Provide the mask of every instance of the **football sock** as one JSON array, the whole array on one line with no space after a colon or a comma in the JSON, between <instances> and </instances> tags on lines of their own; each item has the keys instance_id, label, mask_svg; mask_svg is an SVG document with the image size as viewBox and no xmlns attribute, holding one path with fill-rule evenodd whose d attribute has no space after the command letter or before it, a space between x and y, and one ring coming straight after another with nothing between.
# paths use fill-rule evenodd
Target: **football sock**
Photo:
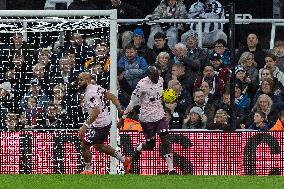
<instances>
[{"instance_id":1,"label":"football sock","mask_svg":"<svg viewBox=\"0 0 284 189\"><path fill-rule=\"evenodd\" d=\"M91 163L86 163L85 170L90 171L92 171L92 167Z\"/></svg>"},{"instance_id":2,"label":"football sock","mask_svg":"<svg viewBox=\"0 0 284 189\"><path fill-rule=\"evenodd\" d=\"M173 165L173 154L171 153L169 154L164 155L164 156L166 160L166 162L168 166L168 170L170 171L174 170Z\"/></svg>"},{"instance_id":3,"label":"football sock","mask_svg":"<svg viewBox=\"0 0 284 189\"><path fill-rule=\"evenodd\" d=\"M141 143L137 146L136 150L140 152L142 151L142 147L143 143Z\"/></svg>"},{"instance_id":4,"label":"football sock","mask_svg":"<svg viewBox=\"0 0 284 189\"><path fill-rule=\"evenodd\" d=\"M114 154L114 157L120 161L123 162L125 162L125 157L123 157L121 153L118 151L117 150Z\"/></svg>"}]
</instances>

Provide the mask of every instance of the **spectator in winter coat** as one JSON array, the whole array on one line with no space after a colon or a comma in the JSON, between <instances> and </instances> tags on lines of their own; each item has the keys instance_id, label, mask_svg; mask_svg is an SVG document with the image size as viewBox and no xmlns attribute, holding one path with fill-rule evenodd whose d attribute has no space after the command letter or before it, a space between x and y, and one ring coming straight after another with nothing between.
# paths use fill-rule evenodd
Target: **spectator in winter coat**
<instances>
[{"instance_id":1,"label":"spectator in winter coat","mask_svg":"<svg viewBox=\"0 0 284 189\"><path fill-rule=\"evenodd\" d=\"M277 121L274 126L269 130L272 131L284 131L284 110L282 110L279 114L278 120Z\"/></svg>"},{"instance_id":2,"label":"spectator in winter coat","mask_svg":"<svg viewBox=\"0 0 284 189\"><path fill-rule=\"evenodd\" d=\"M186 18L186 8L184 5L182 0L161 0L161 2L155 9L152 15L151 14L151 19L182 19ZM182 25L178 25L174 23L165 23L161 28L161 24L156 24L151 27L151 31L148 39L147 46L152 49L154 42L154 37L156 33L161 32L166 34L168 40L168 44L170 48L173 48L174 46L178 41L178 29L182 29Z\"/></svg>"},{"instance_id":3,"label":"spectator in winter coat","mask_svg":"<svg viewBox=\"0 0 284 189\"><path fill-rule=\"evenodd\" d=\"M188 109L188 108L192 106L192 99L190 94L187 90L183 90L183 88L181 84L178 80L175 79L170 81L169 80L168 87L173 89L175 91L177 98L175 102L171 104L167 104L166 102L165 107L167 107L170 111L171 117L169 127L171 129L180 129L182 128L183 120Z\"/></svg>"},{"instance_id":4,"label":"spectator in winter coat","mask_svg":"<svg viewBox=\"0 0 284 189\"><path fill-rule=\"evenodd\" d=\"M214 123L208 124L208 127L207 125L208 130L214 130L218 129L219 130L230 131L231 129L231 128L228 121L229 121L229 117L230 117L226 111L222 109L218 109L220 110L217 110L214 118Z\"/></svg>"},{"instance_id":5,"label":"spectator in winter coat","mask_svg":"<svg viewBox=\"0 0 284 189\"><path fill-rule=\"evenodd\" d=\"M200 107L195 107L191 108L189 113L185 119L184 120L184 125L183 123L182 129L205 129L206 127L206 115L205 117L204 113Z\"/></svg>"},{"instance_id":6,"label":"spectator in winter coat","mask_svg":"<svg viewBox=\"0 0 284 189\"><path fill-rule=\"evenodd\" d=\"M187 50L188 54L186 55L189 57L190 61L194 63L195 64L199 64L200 66L200 72L202 73L206 65L209 65L209 57L207 49L205 49L198 47L198 37L197 33L193 32L189 33L188 32L188 36L185 40L187 41L181 42L186 45L188 49Z\"/></svg>"},{"instance_id":7,"label":"spectator in winter coat","mask_svg":"<svg viewBox=\"0 0 284 189\"><path fill-rule=\"evenodd\" d=\"M198 0L198 1L192 4L188 12L187 13L187 18L192 19L198 18L209 19L219 19L224 18L224 9L220 2L216 0ZM203 23L202 26L202 44L206 46L213 46L214 42L219 39L223 39L223 40L227 41L227 36L223 31L223 23ZM181 38L182 43L186 37L187 38L188 33L193 32L197 32L197 23L196 22L190 24L190 30L182 35Z\"/></svg>"},{"instance_id":8,"label":"spectator in winter coat","mask_svg":"<svg viewBox=\"0 0 284 189\"><path fill-rule=\"evenodd\" d=\"M149 65L153 65L155 61L155 59L153 59L152 53L151 49L147 46L146 46L145 42L145 38L143 30L139 28L136 28L133 32L133 38L132 36L133 43L136 48L137 52L137 54L145 59Z\"/></svg>"},{"instance_id":9,"label":"spectator in winter coat","mask_svg":"<svg viewBox=\"0 0 284 189\"><path fill-rule=\"evenodd\" d=\"M214 46L214 50L210 53L209 58L211 58L216 53L220 55L221 57L222 66L225 67L229 67L230 65L230 49L229 51L226 47L226 41L222 39L217 39L219 40L215 41Z\"/></svg>"},{"instance_id":10,"label":"spectator in winter coat","mask_svg":"<svg viewBox=\"0 0 284 189\"><path fill-rule=\"evenodd\" d=\"M131 44L130 44L125 47L125 54L118 62L118 68L121 68L125 70L124 76L131 87L134 90L139 80L143 78L145 76L148 66L147 62L146 61L143 57L138 56L137 53L135 46Z\"/></svg>"},{"instance_id":11,"label":"spectator in winter coat","mask_svg":"<svg viewBox=\"0 0 284 189\"><path fill-rule=\"evenodd\" d=\"M279 104L274 104L269 96L265 94L263 94L259 96L256 103L252 109L252 110L248 116L246 118L245 122L244 122L246 126L244 127L248 128L252 123L253 117L255 112L257 111L261 111L265 113L266 115L267 120L270 126L274 125L278 118L278 114L282 109L283 111L284 106L283 102Z\"/></svg>"},{"instance_id":12,"label":"spectator in winter coat","mask_svg":"<svg viewBox=\"0 0 284 189\"><path fill-rule=\"evenodd\" d=\"M266 120L266 114L264 112L260 111L257 111L254 113L253 124L250 125L248 129L256 130L261 131L269 131L270 127L269 123Z\"/></svg>"},{"instance_id":13,"label":"spectator in winter coat","mask_svg":"<svg viewBox=\"0 0 284 189\"><path fill-rule=\"evenodd\" d=\"M284 42L282 41L276 41L274 49L274 53L277 57L277 66L281 72L284 72Z\"/></svg>"},{"instance_id":14,"label":"spectator in winter coat","mask_svg":"<svg viewBox=\"0 0 284 189\"><path fill-rule=\"evenodd\" d=\"M284 72L281 72L277 66L277 57L275 55L271 54L267 54L265 57L265 64L264 68L268 69L272 74L274 78L276 78L281 85L284 86ZM263 68L261 69L260 69L259 73L261 73Z\"/></svg>"},{"instance_id":15,"label":"spectator in winter coat","mask_svg":"<svg viewBox=\"0 0 284 189\"><path fill-rule=\"evenodd\" d=\"M154 44L152 48L152 58L155 59L156 59L156 58L160 52L166 52L170 55L171 59L173 56L172 51L169 47L167 43L166 36L166 35L160 32L159 32L154 35Z\"/></svg>"}]
</instances>

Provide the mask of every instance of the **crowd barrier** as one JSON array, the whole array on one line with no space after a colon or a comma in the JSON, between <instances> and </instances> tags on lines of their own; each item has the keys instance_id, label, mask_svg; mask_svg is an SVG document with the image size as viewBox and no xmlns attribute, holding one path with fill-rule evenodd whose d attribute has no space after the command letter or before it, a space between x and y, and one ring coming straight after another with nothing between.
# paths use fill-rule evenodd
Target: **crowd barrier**
<instances>
[{"instance_id":1,"label":"crowd barrier","mask_svg":"<svg viewBox=\"0 0 284 189\"><path fill-rule=\"evenodd\" d=\"M283 153L284 141L284 132L208 132L174 131L170 133L174 156L174 166L178 173L182 175L186 174L199 175L284 175ZM53 132L1 132L0 169L0 174L76 174L83 170L83 163L80 151L80 141L77 132L59 131ZM167 168L160 149L158 139L157 140L155 151L146 151L142 153L139 165L134 167L134 171L140 174L147 175L153 175L163 173ZM120 140L122 153L128 156L132 155L136 145L144 140L142 133L136 132L120 132ZM92 147L94 174L108 174L110 165L110 157L97 152Z\"/></svg>"}]
</instances>

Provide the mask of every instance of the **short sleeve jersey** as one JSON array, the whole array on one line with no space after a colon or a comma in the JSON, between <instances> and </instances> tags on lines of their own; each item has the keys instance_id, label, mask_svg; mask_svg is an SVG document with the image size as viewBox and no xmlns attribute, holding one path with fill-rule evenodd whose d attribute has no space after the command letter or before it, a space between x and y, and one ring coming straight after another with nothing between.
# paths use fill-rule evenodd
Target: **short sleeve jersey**
<instances>
[{"instance_id":1,"label":"short sleeve jersey","mask_svg":"<svg viewBox=\"0 0 284 189\"><path fill-rule=\"evenodd\" d=\"M94 84L91 84L87 86L87 87L84 98L84 110L85 108L90 116L93 107L98 106L100 111L100 113L95 121L95 122L92 123L91 127L100 127L109 126L107 125L111 124L111 120L110 113L108 108L107 103L104 97L105 91L106 93L105 89L98 85Z\"/></svg>"}]
</instances>

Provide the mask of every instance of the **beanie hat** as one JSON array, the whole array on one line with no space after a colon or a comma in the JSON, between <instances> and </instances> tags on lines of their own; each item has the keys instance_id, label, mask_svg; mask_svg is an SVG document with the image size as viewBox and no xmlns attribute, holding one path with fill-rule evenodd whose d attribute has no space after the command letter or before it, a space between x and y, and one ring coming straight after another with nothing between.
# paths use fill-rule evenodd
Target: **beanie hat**
<instances>
[{"instance_id":1,"label":"beanie hat","mask_svg":"<svg viewBox=\"0 0 284 189\"><path fill-rule=\"evenodd\" d=\"M237 66L236 69L235 73L237 74L237 73L241 71L245 72L245 69L241 66Z\"/></svg>"},{"instance_id":2,"label":"beanie hat","mask_svg":"<svg viewBox=\"0 0 284 189\"><path fill-rule=\"evenodd\" d=\"M210 58L211 61L216 60L221 60L221 55L217 53L214 53Z\"/></svg>"},{"instance_id":3,"label":"beanie hat","mask_svg":"<svg viewBox=\"0 0 284 189\"><path fill-rule=\"evenodd\" d=\"M201 117L202 117L204 113L202 109L200 107L194 106L194 107L190 109L190 113L195 113L199 115Z\"/></svg>"},{"instance_id":4,"label":"beanie hat","mask_svg":"<svg viewBox=\"0 0 284 189\"><path fill-rule=\"evenodd\" d=\"M144 39L144 34L142 29L138 28L133 31L133 36L142 36Z\"/></svg>"}]
</instances>

